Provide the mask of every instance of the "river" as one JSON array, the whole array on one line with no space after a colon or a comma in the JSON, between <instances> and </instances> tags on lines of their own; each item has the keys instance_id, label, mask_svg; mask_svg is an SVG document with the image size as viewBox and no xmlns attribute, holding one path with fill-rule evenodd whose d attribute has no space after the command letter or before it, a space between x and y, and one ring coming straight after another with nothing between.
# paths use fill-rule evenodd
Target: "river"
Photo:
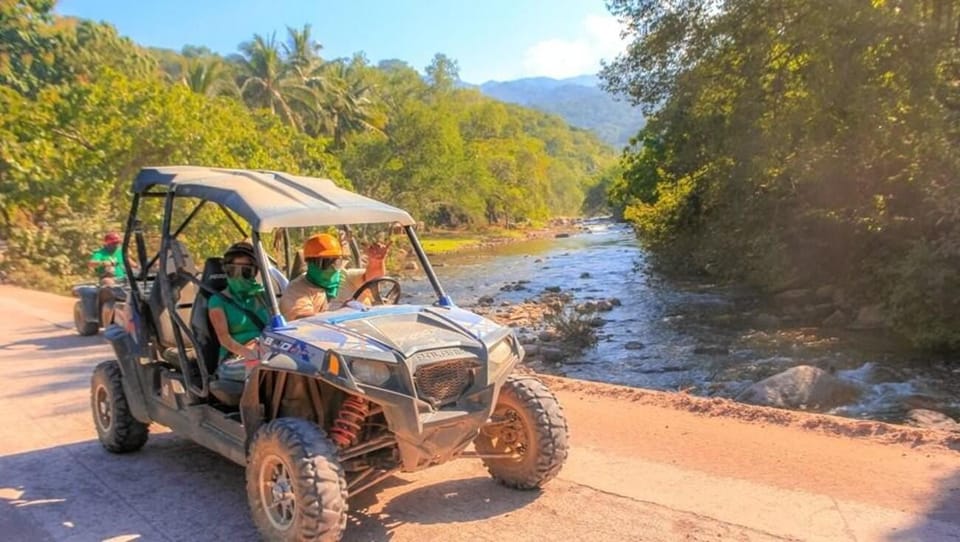
<instances>
[{"instance_id":1,"label":"river","mask_svg":"<svg viewBox=\"0 0 960 542\"><path fill-rule=\"evenodd\" d=\"M842 416L898 422L913 408L927 408L960 418L960 366L913 350L885 333L802 327L782 323L771 328L756 326L757 314L765 311L754 293L744 288L668 279L655 272L629 226L597 220L587 224L587 230L564 238L539 239L501 245L488 249L432 258L443 286L459 305L472 305L482 296L493 296L497 304L521 302L553 286L573 293L577 301L605 298L620 298L622 305L600 315L607 322L600 328L598 344L572 356L555 371L570 377L661 390L685 390L696 395L732 398L754 382L797 365L812 365L835 371L838 377L859 382L866 391L857 402L828 412ZM426 300L427 291L414 287L407 297L418 302ZM529 280L521 291L501 291L503 285Z\"/></svg>"}]
</instances>

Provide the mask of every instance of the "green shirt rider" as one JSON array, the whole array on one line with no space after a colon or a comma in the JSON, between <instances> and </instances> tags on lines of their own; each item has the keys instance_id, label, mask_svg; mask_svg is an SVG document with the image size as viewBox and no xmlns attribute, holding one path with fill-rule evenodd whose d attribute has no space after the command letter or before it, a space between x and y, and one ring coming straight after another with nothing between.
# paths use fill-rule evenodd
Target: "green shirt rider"
<instances>
[{"instance_id":1,"label":"green shirt rider","mask_svg":"<svg viewBox=\"0 0 960 542\"><path fill-rule=\"evenodd\" d=\"M94 270L103 283L108 283L126 280L126 273L123 262L123 252L120 246L121 242L121 237L117 232L111 231L104 236L103 242L103 246L94 252L88 262L88 267Z\"/></svg>"},{"instance_id":2,"label":"green shirt rider","mask_svg":"<svg viewBox=\"0 0 960 542\"><path fill-rule=\"evenodd\" d=\"M230 246L224 254L223 260L228 286L223 292L210 297L208 308L209 318L220 344L220 362L217 369L218 378L244 382L247 373L259 360L258 338L269 317L264 288L257 280L258 268L253 247L249 242L239 242Z\"/></svg>"}]
</instances>

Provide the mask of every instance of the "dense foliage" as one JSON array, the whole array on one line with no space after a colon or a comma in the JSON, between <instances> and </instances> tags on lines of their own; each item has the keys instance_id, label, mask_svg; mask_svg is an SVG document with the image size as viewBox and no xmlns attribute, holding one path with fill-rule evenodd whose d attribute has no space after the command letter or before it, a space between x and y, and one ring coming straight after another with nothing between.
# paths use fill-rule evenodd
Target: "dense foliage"
<instances>
[{"instance_id":1,"label":"dense foliage","mask_svg":"<svg viewBox=\"0 0 960 542\"><path fill-rule=\"evenodd\" d=\"M439 54L423 75L396 60L372 67L361 54L348 59L324 60L309 27L287 29L285 39L259 35L240 45L237 54L224 59L204 47L188 46L181 52L145 49L118 35L111 25L53 15L53 0L0 0L0 207L0 240L9 242L1 270L17 282L59 289L84 270L86 259L106 229L120 229L129 205L129 185L137 170L144 165L181 164L270 169L327 177L363 193L404 207L427 224L448 226L516 223L578 212L585 196L614 160L610 149L585 132L570 128L557 118L484 98L477 91L455 89L457 62Z\"/></svg>"},{"instance_id":2,"label":"dense foliage","mask_svg":"<svg viewBox=\"0 0 960 542\"><path fill-rule=\"evenodd\" d=\"M625 176L610 186L611 197L663 262L729 277L746 278L773 291L795 285L840 284L856 304L882 303L892 324L921 345L960 348L960 185L957 181L960 170L960 2L945 0L892 0L812 2L801 0L676 0L610 0L609 9L627 23L633 40L626 54L606 66L602 75L609 89L627 94L653 114L624 158Z\"/></svg>"}]
</instances>

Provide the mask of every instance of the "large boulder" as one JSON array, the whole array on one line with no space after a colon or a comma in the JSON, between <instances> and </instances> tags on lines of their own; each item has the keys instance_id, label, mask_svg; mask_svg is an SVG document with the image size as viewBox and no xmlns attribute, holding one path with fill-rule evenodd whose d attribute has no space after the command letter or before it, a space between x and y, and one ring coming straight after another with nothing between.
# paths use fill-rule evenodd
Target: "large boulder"
<instances>
[{"instance_id":1,"label":"large boulder","mask_svg":"<svg viewBox=\"0 0 960 542\"><path fill-rule=\"evenodd\" d=\"M858 399L862 392L857 384L840 379L817 367L801 365L770 377L752 385L737 396L737 401L760 405L787 408L805 408L819 410L825 410L850 403Z\"/></svg>"},{"instance_id":2,"label":"large boulder","mask_svg":"<svg viewBox=\"0 0 960 542\"><path fill-rule=\"evenodd\" d=\"M852 329L864 330L875 329L880 329L886 326L887 320L881 304L875 304L860 308L854 321L848 326Z\"/></svg>"},{"instance_id":3,"label":"large boulder","mask_svg":"<svg viewBox=\"0 0 960 542\"><path fill-rule=\"evenodd\" d=\"M910 410L906 416L906 423L913 426L925 428L929 428L948 431L960 432L960 424L945 414L931 410L918 408Z\"/></svg>"}]
</instances>

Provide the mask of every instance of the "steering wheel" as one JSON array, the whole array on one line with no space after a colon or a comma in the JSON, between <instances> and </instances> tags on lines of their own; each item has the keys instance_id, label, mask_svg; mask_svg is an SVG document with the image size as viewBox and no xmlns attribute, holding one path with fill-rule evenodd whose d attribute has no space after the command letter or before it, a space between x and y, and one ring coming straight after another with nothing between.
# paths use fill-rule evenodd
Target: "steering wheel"
<instances>
[{"instance_id":1,"label":"steering wheel","mask_svg":"<svg viewBox=\"0 0 960 542\"><path fill-rule=\"evenodd\" d=\"M399 281L391 277L379 277L368 281L359 287L351 298L356 301L369 292L374 305L394 305L398 303L401 295L401 287Z\"/></svg>"}]
</instances>

